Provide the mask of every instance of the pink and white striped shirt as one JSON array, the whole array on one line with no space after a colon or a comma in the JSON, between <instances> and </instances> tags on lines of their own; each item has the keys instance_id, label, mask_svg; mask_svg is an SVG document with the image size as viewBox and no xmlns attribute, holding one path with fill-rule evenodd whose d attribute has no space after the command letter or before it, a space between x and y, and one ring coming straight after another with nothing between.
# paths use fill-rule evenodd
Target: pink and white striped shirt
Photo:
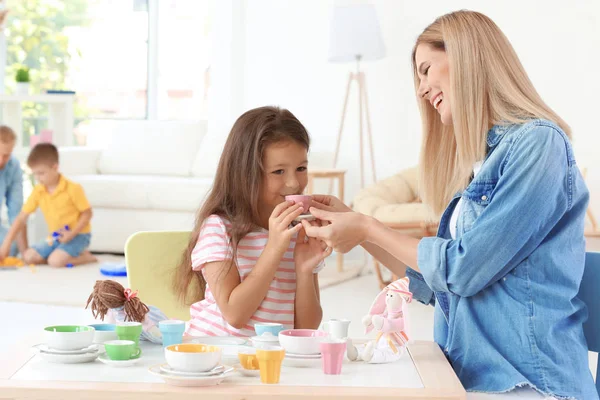
<instances>
[{"instance_id":1,"label":"pink and white striped shirt","mask_svg":"<svg viewBox=\"0 0 600 400\"><path fill-rule=\"evenodd\" d=\"M257 310L246 325L241 329L237 329L226 322L209 287L206 287L205 299L192 305L190 311L192 319L188 325L187 334L194 336L255 336L254 323L268 322L284 324L285 329L290 329L294 327L294 309L296 285L295 265L293 255L296 242L296 236L294 236L277 269L266 296ZM212 214L204 223L191 257L192 269L204 273L204 266L208 263L229 260L233 257L228 230L231 226L230 222L223 218ZM251 271L266 245L268 240L268 231L262 228L258 231L248 233L239 243L237 251L237 268L242 282ZM324 266L324 262L314 269L317 274Z\"/></svg>"}]
</instances>

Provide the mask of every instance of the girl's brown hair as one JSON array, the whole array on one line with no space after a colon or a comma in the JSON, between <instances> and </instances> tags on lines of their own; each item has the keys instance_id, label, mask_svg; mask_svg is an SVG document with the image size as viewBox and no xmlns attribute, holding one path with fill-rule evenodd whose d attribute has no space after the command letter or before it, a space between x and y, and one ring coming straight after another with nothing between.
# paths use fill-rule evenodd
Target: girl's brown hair
<instances>
[{"instance_id":1,"label":"girl's brown hair","mask_svg":"<svg viewBox=\"0 0 600 400\"><path fill-rule=\"evenodd\" d=\"M212 189L197 214L195 225L188 247L175 274L173 288L182 303L189 304L203 299L206 285L201 272L192 270L191 257L193 250L197 243L204 221L211 215L217 215L231 222L228 232L232 254L236 254L238 244L243 237L256 228L259 220L259 195L263 184L264 170L262 161L265 148L272 143L287 141L297 142L309 150L310 140L307 130L289 110L268 106L249 110L239 117L231 129L220 159ZM194 293L188 299L188 289L195 279L199 285L200 292ZM235 265L235 256L228 267Z\"/></svg>"}]
</instances>

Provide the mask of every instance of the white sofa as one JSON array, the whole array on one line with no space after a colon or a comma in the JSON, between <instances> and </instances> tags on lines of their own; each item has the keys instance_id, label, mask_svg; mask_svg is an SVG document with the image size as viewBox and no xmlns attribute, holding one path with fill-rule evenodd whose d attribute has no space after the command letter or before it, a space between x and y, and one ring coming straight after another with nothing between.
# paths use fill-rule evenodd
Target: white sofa
<instances>
[{"instance_id":1,"label":"white sofa","mask_svg":"<svg viewBox=\"0 0 600 400\"><path fill-rule=\"evenodd\" d=\"M221 150L202 145L206 139L207 126L205 121L112 121L102 133L103 147L60 147L60 167L65 176L81 184L93 209L91 251L123 253L126 239L133 233L146 230L192 230L195 212L211 187L216 166L214 152Z\"/></svg>"}]
</instances>

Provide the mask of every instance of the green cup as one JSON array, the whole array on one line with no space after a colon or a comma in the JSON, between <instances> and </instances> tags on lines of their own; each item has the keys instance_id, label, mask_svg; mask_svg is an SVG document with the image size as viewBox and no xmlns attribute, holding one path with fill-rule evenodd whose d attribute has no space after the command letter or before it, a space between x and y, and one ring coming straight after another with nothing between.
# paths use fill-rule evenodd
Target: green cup
<instances>
[{"instance_id":1,"label":"green cup","mask_svg":"<svg viewBox=\"0 0 600 400\"><path fill-rule=\"evenodd\" d=\"M137 358L141 356L141 351L134 341L128 340L112 340L104 343L104 346L109 359L114 360L128 360Z\"/></svg>"},{"instance_id":2,"label":"green cup","mask_svg":"<svg viewBox=\"0 0 600 400\"><path fill-rule=\"evenodd\" d=\"M127 340L134 341L137 347L139 347L139 342L140 336L142 332L142 324L138 322L121 322L116 324L116 331L117 335L120 340Z\"/></svg>"}]
</instances>

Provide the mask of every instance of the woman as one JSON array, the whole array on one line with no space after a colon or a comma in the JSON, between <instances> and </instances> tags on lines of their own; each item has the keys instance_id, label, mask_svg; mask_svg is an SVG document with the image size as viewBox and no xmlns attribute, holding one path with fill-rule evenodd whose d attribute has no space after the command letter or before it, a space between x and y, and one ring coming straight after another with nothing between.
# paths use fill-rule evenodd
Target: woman
<instances>
[{"instance_id":1,"label":"woman","mask_svg":"<svg viewBox=\"0 0 600 400\"><path fill-rule=\"evenodd\" d=\"M582 328L587 312L584 304L576 297L584 268L585 246L583 227L589 194L574 159L567 124L544 103L534 88L506 37L490 19L480 13L460 11L442 16L425 29L416 42L412 56L415 84L423 125L420 188L423 201L441 216L438 236L418 240L391 230L372 218L353 212L332 196L316 196L311 212L325 223L321 226L304 225L308 235L322 239L338 251L346 252L359 244L396 274L406 273L411 279L411 292L422 302L435 305L434 338L447 356L464 386L470 391L503 392L526 385L547 396L598 399L588 364L587 347Z\"/></svg>"}]
</instances>

